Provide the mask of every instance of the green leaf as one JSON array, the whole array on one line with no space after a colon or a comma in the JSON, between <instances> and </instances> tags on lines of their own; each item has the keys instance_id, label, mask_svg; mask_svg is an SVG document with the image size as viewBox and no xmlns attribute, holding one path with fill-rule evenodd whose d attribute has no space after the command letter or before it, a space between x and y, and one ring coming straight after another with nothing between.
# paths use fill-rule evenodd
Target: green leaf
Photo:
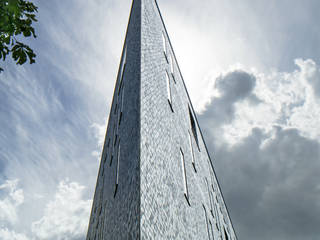
<instances>
[{"instance_id":1,"label":"green leaf","mask_svg":"<svg viewBox=\"0 0 320 240\"><path fill-rule=\"evenodd\" d=\"M16 40L16 36L23 35L23 37L32 37L36 38L35 30L32 26L33 23L37 21L35 13L39 10L33 3L26 0L0 0L0 59L5 60L7 55L11 54L11 56L16 63L22 65L29 59L30 64L34 63L36 55L30 47L23 43Z\"/></svg>"}]
</instances>

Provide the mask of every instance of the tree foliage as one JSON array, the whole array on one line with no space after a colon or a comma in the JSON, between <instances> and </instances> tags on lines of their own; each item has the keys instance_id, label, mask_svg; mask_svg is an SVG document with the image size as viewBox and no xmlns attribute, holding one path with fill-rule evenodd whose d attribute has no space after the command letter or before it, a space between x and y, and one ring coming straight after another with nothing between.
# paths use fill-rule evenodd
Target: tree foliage
<instances>
[{"instance_id":1,"label":"tree foliage","mask_svg":"<svg viewBox=\"0 0 320 240\"><path fill-rule=\"evenodd\" d=\"M29 59L30 64L34 63L36 55L31 48L27 45L17 40L18 35L23 35L23 37L32 37L36 38L35 30L32 26L32 23L37 21L35 13L37 12L37 7L32 3L28 1L22 0L0 0L0 58L5 62L7 55L11 55L14 60L17 64L22 65ZM0 72L4 70L0 66Z\"/></svg>"}]
</instances>

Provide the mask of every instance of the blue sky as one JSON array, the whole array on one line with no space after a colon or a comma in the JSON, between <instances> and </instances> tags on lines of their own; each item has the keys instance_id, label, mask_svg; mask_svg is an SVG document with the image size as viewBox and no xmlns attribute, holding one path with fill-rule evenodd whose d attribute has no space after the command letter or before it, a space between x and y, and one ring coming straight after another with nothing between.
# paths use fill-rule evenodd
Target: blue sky
<instances>
[{"instance_id":1,"label":"blue sky","mask_svg":"<svg viewBox=\"0 0 320 240\"><path fill-rule=\"evenodd\" d=\"M273 239L277 240L318 239L320 217L320 186L318 176L320 161L320 58L319 1L264 0L260 1L202 0L201 3L189 0L158 0L179 63L201 125L239 239ZM17 66L10 60L1 64L5 70L0 77L0 239L9 240L67 239L74 240L85 239L103 139L131 4L130 0L53 1L33 1L39 8L38 18L39 22L35 24L37 39L27 41L37 54L36 65Z\"/></svg>"}]
</instances>

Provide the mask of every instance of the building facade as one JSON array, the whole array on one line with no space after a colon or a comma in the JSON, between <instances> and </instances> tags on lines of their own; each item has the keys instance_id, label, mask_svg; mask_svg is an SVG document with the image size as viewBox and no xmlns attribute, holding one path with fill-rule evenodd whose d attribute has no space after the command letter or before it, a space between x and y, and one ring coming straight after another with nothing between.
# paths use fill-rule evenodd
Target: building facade
<instances>
[{"instance_id":1,"label":"building facade","mask_svg":"<svg viewBox=\"0 0 320 240\"><path fill-rule=\"evenodd\" d=\"M214 171L213 166L201 133L196 116L189 97L156 0L134 0L132 6L109 118L96 187L87 236L87 240L116 239L182 239L237 240L236 236L223 199Z\"/></svg>"}]
</instances>

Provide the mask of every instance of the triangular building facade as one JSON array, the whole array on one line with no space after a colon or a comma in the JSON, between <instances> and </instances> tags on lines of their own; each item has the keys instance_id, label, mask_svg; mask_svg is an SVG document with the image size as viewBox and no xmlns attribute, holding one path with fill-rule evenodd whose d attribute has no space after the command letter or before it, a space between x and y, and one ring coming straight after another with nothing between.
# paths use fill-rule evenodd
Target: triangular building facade
<instances>
[{"instance_id":1,"label":"triangular building facade","mask_svg":"<svg viewBox=\"0 0 320 240\"><path fill-rule=\"evenodd\" d=\"M108 123L87 236L87 240L168 239L237 240L214 172L212 163L205 144L173 50L157 4L155 0L134 0L132 6Z\"/></svg>"}]
</instances>

